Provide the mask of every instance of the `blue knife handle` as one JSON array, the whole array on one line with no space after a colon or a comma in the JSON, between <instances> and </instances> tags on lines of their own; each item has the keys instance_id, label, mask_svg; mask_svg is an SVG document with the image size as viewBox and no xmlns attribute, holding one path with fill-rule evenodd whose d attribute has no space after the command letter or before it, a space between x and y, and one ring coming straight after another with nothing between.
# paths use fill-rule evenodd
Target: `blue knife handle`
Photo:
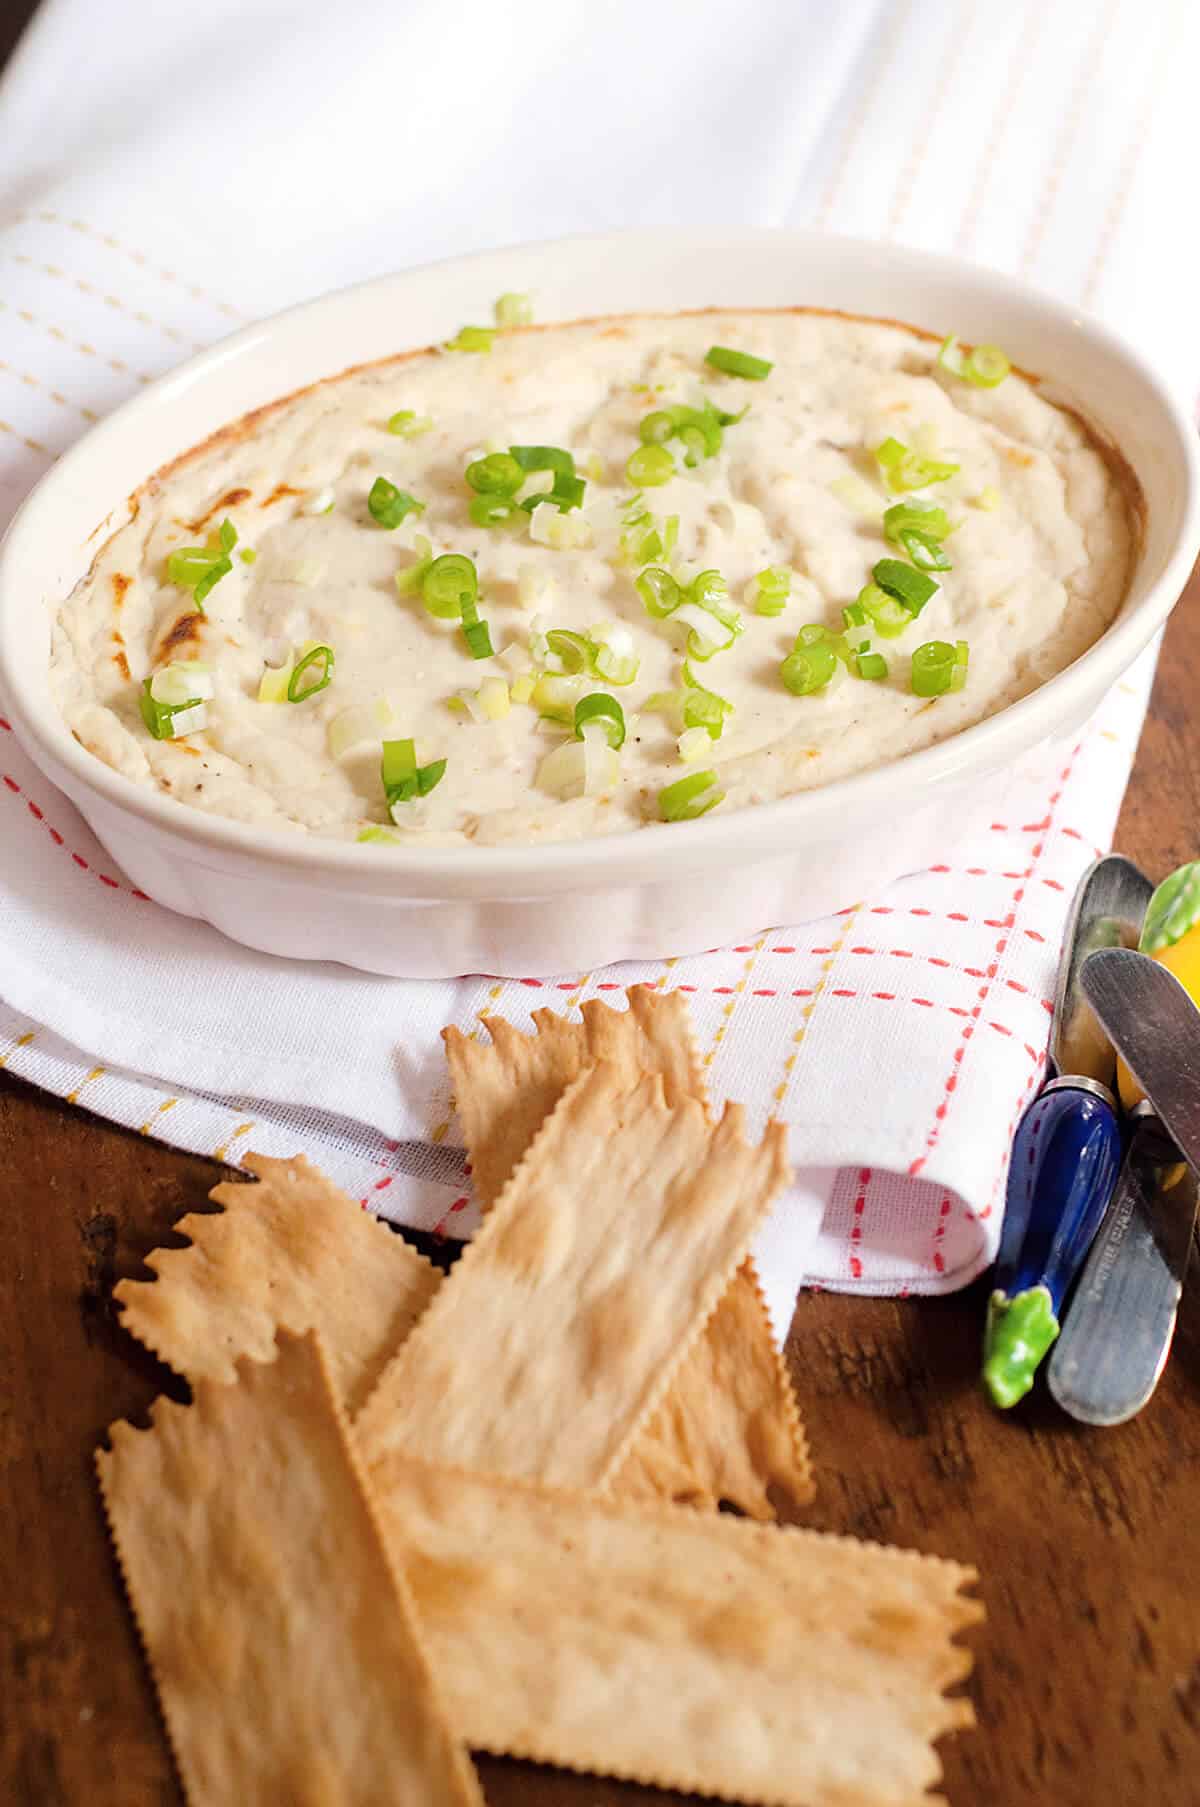
<instances>
[{"instance_id":1,"label":"blue knife handle","mask_svg":"<svg viewBox=\"0 0 1200 1807\"><path fill-rule=\"evenodd\" d=\"M1095 1237L1117 1181L1122 1155L1122 1138L1116 1114L1109 1100L1088 1088L1056 1085L1044 1091L1025 1112L1016 1132L1009 1171L1005 1219L985 1337L984 1381L997 1405L1013 1404L1031 1387L1035 1368L1058 1334L1057 1312Z\"/></svg>"}]
</instances>

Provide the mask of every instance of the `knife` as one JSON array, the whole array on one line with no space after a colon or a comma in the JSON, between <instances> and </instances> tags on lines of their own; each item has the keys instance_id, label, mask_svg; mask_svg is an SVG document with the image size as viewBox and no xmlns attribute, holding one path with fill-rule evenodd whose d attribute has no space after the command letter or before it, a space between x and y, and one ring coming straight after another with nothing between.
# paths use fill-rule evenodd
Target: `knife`
<instances>
[{"instance_id":1,"label":"knife","mask_svg":"<svg viewBox=\"0 0 1200 1807\"><path fill-rule=\"evenodd\" d=\"M1067 923L1054 1012L1047 1083L1023 1116L1016 1133L1009 1170L1005 1216L984 1338L983 1382L994 1403L1005 1410L1029 1392L1038 1365L1059 1334L1058 1310L1088 1251L1111 1198L1120 1171L1121 1137L1112 1090L1115 1077L1115 1053L1080 986L1081 973L1094 950L1134 946L1154 887L1135 865L1117 855L1096 861L1082 879Z\"/></svg>"},{"instance_id":2,"label":"knife","mask_svg":"<svg viewBox=\"0 0 1200 1807\"><path fill-rule=\"evenodd\" d=\"M1142 1408L1152 1395L1169 1353L1194 1234L1200 1190L1195 1169L1200 1155L1200 1015L1185 990L1163 966L1141 954L1114 949L1089 958L1081 976L1082 990L1147 1096L1134 1112L1137 1127L1118 1189L1088 1261L1048 1371L1048 1385L1063 1409L1083 1422L1104 1426L1123 1422Z\"/></svg>"}]
</instances>

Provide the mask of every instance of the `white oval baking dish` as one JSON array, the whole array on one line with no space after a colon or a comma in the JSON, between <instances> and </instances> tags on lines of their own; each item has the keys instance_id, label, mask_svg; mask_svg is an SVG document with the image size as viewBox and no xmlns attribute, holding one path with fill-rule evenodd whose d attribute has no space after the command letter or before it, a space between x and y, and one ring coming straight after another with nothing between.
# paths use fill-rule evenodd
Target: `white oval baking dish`
<instances>
[{"instance_id":1,"label":"white oval baking dish","mask_svg":"<svg viewBox=\"0 0 1200 1807\"><path fill-rule=\"evenodd\" d=\"M1193 427L1161 378L1111 331L1020 283L962 262L883 244L812 233L714 229L633 232L530 245L430 266L329 295L241 331L157 381L89 433L37 484L0 546L0 685L13 726L33 761L68 795L133 882L166 907L204 919L242 943L284 956L335 960L388 975L434 977L473 972L536 976L700 950L843 908L901 873L929 864L985 813L994 783L1016 763L1052 757L1166 619L1200 545L1200 470ZM1128 596L1116 623L1080 660L1029 697L965 733L885 767L750 810L592 840L544 846L396 850L269 832L198 812L129 782L81 748L50 701L47 670L51 617L107 537L128 518L128 498L152 472L243 413L344 368L442 339L464 319L488 318L493 297L510 288L534 292L540 321L600 314L725 306L807 305L887 317L1004 346L1015 362L1042 375L1125 454L1146 499L1145 536Z\"/></svg>"}]
</instances>

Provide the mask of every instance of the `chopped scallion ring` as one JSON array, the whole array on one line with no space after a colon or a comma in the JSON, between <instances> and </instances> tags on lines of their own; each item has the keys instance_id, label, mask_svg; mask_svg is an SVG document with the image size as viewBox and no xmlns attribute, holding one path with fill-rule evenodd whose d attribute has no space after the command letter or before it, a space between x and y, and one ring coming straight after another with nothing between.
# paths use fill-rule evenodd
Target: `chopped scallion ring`
<instances>
[{"instance_id":1,"label":"chopped scallion ring","mask_svg":"<svg viewBox=\"0 0 1200 1807\"><path fill-rule=\"evenodd\" d=\"M600 624L591 630L589 637L592 648L593 666L598 675L610 683L623 687L635 682L641 663L634 649L635 644L631 630L622 623Z\"/></svg>"},{"instance_id":2,"label":"chopped scallion ring","mask_svg":"<svg viewBox=\"0 0 1200 1807\"><path fill-rule=\"evenodd\" d=\"M773 362L737 350L713 345L706 354L705 361L709 366L726 374L757 381L765 380L773 368Z\"/></svg>"},{"instance_id":3,"label":"chopped scallion ring","mask_svg":"<svg viewBox=\"0 0 1200 1807\"><path fill-rule=\"evenodd\" d=\"M652 566L642 571L635 581L635 586L648 614L655 619L663 619L675 612L683 598L679 585L671 573L659 567Z\"/></svg>"},{"instance_id":4,"label":"chopped scallion ring","mask_svg":"<svg viewBox=\"0 0 1200 1807\"><path fill-rule=\"evenodd\" d=\"M858 677L865 680L878 681L885 679L889 672L888 662L884 656L876 652L861 651L856 654L855 668Z\"/></svg>"},{"instance_id":5,"label":"chopped scallion ring","mask_svg":"<svg viewBox=\"0 0 1200 1807\"><path fill-rule=\"evenodd\" d=\"M917 570L899 560L884 559L877 562L872 573L874 583L888 595L899 601L913 618L917 617L940 586L922 571Z\"/></svg>"},{"instance_id":6,"label":"chopped scallion ring","mask_svg":"<svg viewBox=\"0 0 1200 1807\"><path fill-rule=\"evenodd\" d=\"M643 445L664 444L676 433L676 422L671 412L664 410L654 410L643 418L639 427L639 437Z\"/></svg>"},{"instance_id":7,"label":"chopped scallion ring","mask_svg":"<svg viewBox=\"0 0 1200 1807\"><path fill-rule=\"evenodd\" d=\"M418 415L412 410L401 410L396 412L388 419L387 429L390 434L403 437L415 437L428 431L433 427L434 423L431 417Z\"/></svg>"},{"instance_id":8,"label":"chopped scallion ring","mask_svg":"<svg viewBox=\"0 0 1200 1807\"><path fill-rule=\"evenodd\" d=\"M395 846L403 844L401 838L387 829L377 825L371 825L361 829L356 838L358 843L377 843Z\"/></svg>"},{"instance_id":9,"label":"chopped scallion ring","mask_svg":"<svg viewBox=\"0 0 1200 1807\"><path fill-rule=\"evenodd\" d=\"M576 739L583 739L586 726L593 722L602 728L609 745L615 752L623 745L626 734L626 725L622 706L614 697L602 692L595 692L584 697L576 704L574 714L574 732Z\"/></svg>"},{"instance_id":10,"label":"chopped scallion ring","mask_svg":"<svg viewBox=\"0 0 1200 1807\"><path fill-rule=\"evenodd\" d=\"M378 525L388 530L393 530L401 525L408 515L424 513L425 505L407 492L401 490L387 479L379 475L375 480L368 495L367 503L369 512Z\"/></svg>"},{"instance_id":11,"label":"chopped scallion ring","mask_svg":"<svg viewBox=\"0 0 1200 1807\"><path fill-rule=\"evenodd\" d=\"M510 497L481 493L472 496L468 510L471 521L479 526L496 529L523 523L528 518L520 505Z\"/></svg>"},{"instance_id":12,"label":"chopped scallion ring","mask_svg":"<svg viewBox=\"0 0 1200 1807\"><path fill-rule=\"evenodd\" d=\"M517 506L530 513L541 503L552 503L562 514L581 506L586 488L586 480L573 475L555 473L553 485L549 490L539 490L523 498Z\"/></svg>"},{"instance_id":13,"label":"chopped scallion ring","mask_svg":"<svg viewBox=\"0 0 1200 1807\"><path fill-rule=\"evenodd\" d=\"M476 598L463 595L461 602L461 619L464 638L473 658L478 659L488 658L494 655L488 624L479 618Z\"/></svg>"},{"instance_id":14,"label":"chopped scallion ring","mask_svg":"<svg viewBox=\"0 0 1200 1807\"><path fill-rule=\"evenodd\" d=\"M940 542L951 533L951 524L948 514L940 504L924 498L915 496L887 507L883 517L883 529L885 537L894 544L900 545L903 532L915 531L931 541Z\"/></svg>"},{"instance_id":15,"label":"chopped scallion ring","mask_svg":"<svg viewBox=\"0 0 1200 1807\"><path fill-rule=\"evenodd\" d=\"M254 548L248 547L243 547L240 551L239 556L242 562L248 565L253 565L257 559L257 552Z\"/></svg>"},{"instance_id":16,"label":"chopped scallion ring","mask_svg":"<svg viewBox=\"0 0 1200 1807\"><path fill-rule=\"evenodd\" d=\"M750 582L756 614L768 617L777 617L784 611L790 594L793 575L789 567L778 566L767 568L756 575Z\"/></svg>"},{"instance_id":17,"label":"chopped scallion ring","mask_svg":"<svg viewBox=\"0 0 1200 1807\"><path fill-rule=\"evenodd\" d=\"M912 623L913 615L898 598L885 592L877 583L869 582L860 593L853 607L858 609L882 638L894 638L903 633Z\"/></svg>"},{"instance_id":18,"label":"chopped scallion ring","mask_svg":"<svg viewBox=\"0 0 1200 1807\"><path fill-rule=\"evenodd\" d=\"M492 349L496 328L471 325L466 325L460 328L454 339L446 342L444 349L453 352L476 353L488 353Z\"/></svg>"},{"instance_id":19,"label":"chopped scallion ring","mask_svg":"<svg viewBox=\"0 0 1200 1807\"><path fill-rule=\"evenodd\" d=\"M734 705L716 693L699 684L691 672L688 662L684 660L683 672L685 688L682 699L682 717L685 729L703 728L712 740L718 740L723 733L726 717L734 713Z\"/></svg>"},{"instance_id":20,"label":"chopped scallion ring","mask_svg":"<svg viewBox=\"0 0 1200 1807\"><path fill-rule=\"evenodd\" d=\"M574 454L564 448L541 445L514 445L509 447L509 454L525 473L547 470L566 476L575 476Z\"/></svg>"},{"instance_id":21,"label":"chopped scallion ring","mask_svg":"<svg viewBox=\"0 0 1200 1807\"><path fill-rule=\"evenodd\" d=\"M911 661L910 680L913 693L921 697L931 698L962 689L965 685L969 660L969 647L966 641L960 640L953 644L935 639L914 649Z\"/></svg>"},{"instance_id":22,"label":"chopped scallion ring","mask_svg":"<svg viewBox=\"0 0 1200 1807\"><path fill-rule=\"evenodd\" d=\"M825 629L820 630L821 637L808 635L803 628L793 649L780 665L780 675L785 688L795 695L815 694L827 688L839 674L839 654L831 637Z\"/></svg>"},{"instance_id":23,"label":"chopped scallion ring","mask_svg":"<svg viewBox=\"0 0 1200 1807\"><path fill-rule=\"evenodd\" d=\"M938 461L923 456L890 436L875 449L874 456L882 472L888 488L894 493L916 490L934 482L945 481L957 473L960 467L956 464Z\"/></svg>"},{"instance_id":24,"label":"chopped scallion ring","mask_svg":"<svg viewBox=\"0 0 1200 1807\"><path fill-rule=\"evenodd\" d=\"M537 679L529 699L537 709L542 719L559 723L564 726L573 727L575 705L584 693L585 681L581 676L565 676L553 674L543 674Z\"/></svg>"},{"instance_id":25,"label":"chopped scallion ring","mask_svg":"<svg viewBox=\"0 0 1200 1807\"><path fill-rule=\"evenodd\" d=\"M588 670L592 665L593 648L586 637L575 632L561 629L550 629L544 636L548 652L557 659L559 670L568 675L576 675Z\"/></svg>"},{"instance_id":26,"label":"chopped scallion ring","mask_svg":"<svg viewBox=\"0 0 1200 1807\"><path fill-rule=\"evenodd\" d=\"M422 587L425 577L433 564L431 543L428 538L417 534L414 547L417 557L413 563L396 573L395 582L398 594L402 596L418 592Z\"/></svg>"},{"instance_id":27,"label":"chopped scallion ring","mask_svg":"<svg viewBox=\"0 0 1200 1807\"><path fill-rule=\"evenodd\" d=\"M463 554L444 554L429 563L421 578L421 598L428 613L439 619L462 619L466 602L474 603L478 596L478 575L473 561Z\"/></svg>"},{"instance_id":28,"label":"chopped scallion ring","mask_svg":"<svg viewBox=\"0 0 1200 1807\"><path fill-rule=\"evenodd\" d=\"M871 635L871 625L861 598L855 603L845 606L842 612L844 627L843 638L851 651L857 653L869 647ZM884 597L885 602L892 600Z\"/></svg>"},{"instance_id":29,"label":"chopped scallion ring","mask_svg":"<svg viewBox=\"0 0 1200 1807\"><path fill-rule=\"evenodd\" d=\"M414 741L410 738L382 742L381 779L389 809L393 809L396 804L411 801L420 796L428 795L440 781L446 770L447 762L444 758L419 767L416 761Z\"/></svg>"},{"instance_id":30,"label":"chopped scallion ring","mask_svg":"<svg viewBox=\"0 0 1200 1807\"><path fill-rule=\"evenodd\" d=\"M533 319L533 309L531 297L527 293L513 292L506 292L499 297L494 305L494 315L497 326L503 329L532 324Z\"/></svg>"},{"instance_id":31,"label":"chopped scallion ring","mask_svg":"<svg viewBox=\"0 0 1200 1807\"><path fill-rule=\"evenodd\" d=\"M238 535L232 522L226 517L205 547L182 547L169 554L166 567L168 580L179 587L192 590L194 603L203 613L203 602L217 582L232 571L231 553L237 543Z\"/></svg>"},{"instance_id":32,"label":"chopped scallion ring","mask_svg":"<svg viewBox=\"0 0 1200 1807\"><path fill-rule=\"evenodd\" d=\"M305 701L327 687L332 682L335 660L333 649L328 644L316 644L308 647L294 666L288 679L286 694L287 702L295 704ZM300 682L306 672L308 676L306 681Z\"/></svg>"},{"instance_id":33,"label":"chopped scallion ring","mask_svg":"<svg viewBox=\"0 0 1200 1807\"><path fill-rule=\"evenodd\" d=\"M666 483L675 473L675 460L665 446L657 444L642 445L629 457L625 468L627 477L630 482L640 486L656 487Z\"/></svg>"},{"instance_id":34,"label":"chopped scallion ring","mask_svg":"<svg viewBox=\"0 0 1200 1807\"><path fill-rule=\"evenodd\" d=\"M726 794L719 787L715 771L711 769L689 775L661 789L658 798L660 814L663 821L670 822L696 819L720 803Z\"/></svg>"},{"instance_id":35,"label":"chopped scallion ring","mask_svg":"<svg viewBox=\"0 0 1200 1807\"><path fill-rule=\"evenodd\" d=\"M152 694L153 679L149 677L144 680L139 696L139 709L146 728L155 740L179 738L201 729L207 725L207 712L204 699L195 695L178 703L165 703L158 700Z\"/></svg>"},{"instance_id":36,"label":"chopped scallion ring","mask_svg":"<svg viewBox=\"0 0 1200 1807\"><path fill-rule=\"evenodd\" d=\"M517 459L509 453L492 453L467 465L465 473L466 482L479 494L494 495L505 497L514 497L524 481L525 471Z\"/></svg>"},{"instance_id":37,"label":"chopped scallion ring","mask_svg":"<svg viewBox=\"0 0 1200 1807\"><path fill-rule=\"evenodd\" d=\"M963 374L967 381L978 387L995 387L1011 373L1011 363L1005 353L993 344L982 344L975 347L966 357L963 367Z\"/></svg>"},{"instance_id":38,"label":"chopped scallion ring","mask_svg":"<svg viewBox=\"0 0 1200 1807\"><path fill-rule=\"evenodd\" d=\"M899 533L898 542L917 569L943 571L952 569L952 563L944 548L935 540L917 530L906 528Z\"/></svg>"},{"instance_id":39,"label":"chopped scallion ring","mask_svg":"<svg viewBox=\"0 0 1200 1807\"><path fill-rule=\"evenodd\" d=\"M155 702L173 708L184 708L196 702L210 700L214 694L214 681L209 666L197 661L180 661L171 663L155 672L150 679L150 695Z\"/></svg>"}]
</instances>

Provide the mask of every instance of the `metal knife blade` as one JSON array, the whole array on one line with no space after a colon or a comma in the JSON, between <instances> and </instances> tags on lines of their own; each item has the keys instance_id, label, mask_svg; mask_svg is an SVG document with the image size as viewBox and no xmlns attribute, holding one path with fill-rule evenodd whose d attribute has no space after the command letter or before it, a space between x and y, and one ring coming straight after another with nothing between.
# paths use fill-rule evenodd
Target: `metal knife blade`
<instances>
[{"instance_id":1,"label":"metal knife blade","mask_svg":"<svg viewBox=\"0 0 1200 1807\"><path fill-rule=\"evenodd\" d=\"M1099 1426L1116 1425L1134 1416L1151 1398L1169 1353L1190 1252L1199 1191L1193 1171L1181 1158L1147 1104L1143 1104L1121 1177L1074 1294L1047 1369L1047 1383L1058 1404L1076 1420Z\"/></svg>"},{"instance_id":2,"label":"metal knife blade","mask_svg":"<svg viewBox=\"0 0 1200 1807\"><path fill-rule=\"evenodd\" d=\"M1110 948L1089 954L1081 969L1081 987L1097 1018L1150 1101L1158 1118L1192 1167L1200 1170L1200 1015L1184 988L1166 968L1146 955L1123 948Z\"/></svg>"},{"instance_id":3,"label":"metal knife blade","mask_svg":"<svg viewBox=\"0 0 1200 1807\"><path fill-rule=\"evenodd\" d=\"M1083 1075L1112 1088L1116 1063L1110 1046L1079 987L1082 966L1091 953L1102 948L1136 947L1145 913L1155 887L1136 865L1119 855L1108 855L1096 861L1081 880L1065 930L1054 1008L1050 1054L1055 1076Z\"/></svg>"}]
</instances>

